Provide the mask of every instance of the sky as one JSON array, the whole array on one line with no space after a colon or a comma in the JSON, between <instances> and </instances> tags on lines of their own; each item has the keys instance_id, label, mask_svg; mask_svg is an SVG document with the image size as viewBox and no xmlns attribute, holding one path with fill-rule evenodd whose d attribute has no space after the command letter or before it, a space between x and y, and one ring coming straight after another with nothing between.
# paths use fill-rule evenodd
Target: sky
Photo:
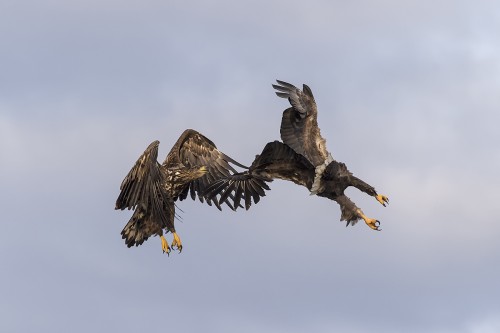
<instances>
[{"instance_id":1,"label":"sky","mask_svg":"<svg viewBox=\"0 0 500 333\"><path fill-rule=\"evenodd\" d=\"M145 332L156 331L211 332L489 333L500 332L500 220L498 216L500 92L500 5L497 1L408 0L290 1L20 1L0 1L0 179L1 221L0 264L0 332ZM346 192L368 216L381 220L382 232L373 232L363 223L345 228L337 203L309 195L307 189L282 181L274 181L266 197L248 211L219 210L190 200L178 203L180 218L175 224L184 246L182 254L163 255L159 238L151 238L141 246L128 249L119 235L132 213L113 210L121 181L150 142L160 140L160 162L185 128L195 128L216 143L220 150L243 164L250 164L267 142L279 139L280 116L288 102L275 96L271 84L277 79L311 86L319 109L318 123L334 158L345 163L353 173L390 198L390 205L384 208L372 198L352 188Z\"/></svg>"}]
</instances>

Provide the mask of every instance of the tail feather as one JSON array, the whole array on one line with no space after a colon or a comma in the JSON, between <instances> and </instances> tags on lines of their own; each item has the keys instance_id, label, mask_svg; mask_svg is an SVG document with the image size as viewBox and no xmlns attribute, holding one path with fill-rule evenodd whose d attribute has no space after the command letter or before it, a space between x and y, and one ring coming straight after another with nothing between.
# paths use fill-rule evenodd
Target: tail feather
<instances>
[{"instance_id":1,"label":"tail feather","mask_svg":"<svg viewBox=\"0 0 500 333\"><path fill-rule=\"evenodd\" d=\"M150 235L156 233L151 230L152 224L150 220L151 217L142 206L136 208L131 218L124 228L121 233L122 237L125 241L127 247L138 246L148 239Z\"/></svg>"},{"instance_id":2,"label":"tail feather","mask_svg":"<svg viewBox=\"0 0 500 333\"><path fill-rule=\"evenodd\" d=\"M172 226L176 215L175 209L175 205L173 201L169 201L167 204L169 209L164 208L168 217L169 225L162 225L158 223L157 214L149 209L145 204L138 205L129 221L125 226L121 233L122 237L128 247L137 246L141 245L150 237L156 235L162 235L164 229L172 232L176 229Z\"/></svg>"},{"instance_id":3,"label":"tail feather","mask_svg":"<svg viewBox=\"0 0 500 333\"><path fill-rule=\"evenodd\" d=\"M219 204L225 201L230 197L233 201L235 210L240 206L241 200L243 200L246 211L252 206L252 199L255 204L259 202L261 197L265 196L265 191L270 189L266 182L267 181L272 181L257 175L252 174L248 171L232 175L218 180L214 182L206 189L205 194L209 200L217 200L217 195L220 195Z\"/></svg>"}]
</instances>

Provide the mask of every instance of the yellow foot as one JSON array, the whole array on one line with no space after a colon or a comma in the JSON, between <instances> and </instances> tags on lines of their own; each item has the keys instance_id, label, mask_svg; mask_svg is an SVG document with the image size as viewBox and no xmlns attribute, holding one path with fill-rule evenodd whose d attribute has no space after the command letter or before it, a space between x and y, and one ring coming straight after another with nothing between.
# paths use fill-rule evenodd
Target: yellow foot
<instances>
[{"instance_id":1,"label":"yellow foot","mask_svg":"<svg viewBox=\"0 0 500 333\"><path fill-rule=\"evenodd\" d=\"M167 253L168 256L171 250L169 246L167 241L163 235L160 238L162 243L162 247L163 253Z\"/></svg>"},{"instance_id":2,"label":"yellow foot","mask_svg":"<svg viewBox=\"0 0 500 333\"><path fill-rule=\"evenodd\" d=\"M365 219L364 219L366 224L372 229L374 230L381 231L380 226L380 221L375 219L367 218Z\"/></svg>"},{"instance_id":3,"label":"yellow foot","mask_svg":"<svg viewBox=\"0 0 500 333\"><path fill-rule=\"evenodd\" d=\"M375 219L369 218L365 215L363 213L359 208L357 211L359 217L361 217L370 228L374 230L380 231L382 229L378 228L380 227L380 221Z\"/></svg>"},{"instance_id":4,"label":"yellow foot","mask_svg":"<svg viewBox=\"0 0 500 333\"><path fill-rule=\"evenodd\" d=\"M377 201L385 207L389 202L389 200L387 196L379 194L377 194L375 198L376 198Z\"/></svg>"},{"instance_id":5,"label":"yellow foot","mask_svg":"<svg viewBox=\"0 0 500 333\"><path fill-rule=\"evenodd\" d=\"M175 249L175 246L179 251L180 254L182 251L182 244L180 239L176 232L174 232L173 235L172 248Z\"/></svg>"}]
</instances>

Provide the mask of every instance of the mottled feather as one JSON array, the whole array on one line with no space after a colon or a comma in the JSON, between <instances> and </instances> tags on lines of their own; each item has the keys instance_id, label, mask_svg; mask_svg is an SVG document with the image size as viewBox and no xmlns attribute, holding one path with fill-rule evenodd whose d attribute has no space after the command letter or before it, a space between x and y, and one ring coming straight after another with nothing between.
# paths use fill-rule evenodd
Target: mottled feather
<instances>
[{"instance_id":1,"label":"mottled feather","mask_svg":"<svg viewBox=\"0 0 500 333\"><path fill-rule=\"evenodd\" d=\"M159 164L157 160L159 141L155 141L149 145L122 182L121 191L116 202L115 209L135 209L134 213L122 232L122 236L125 240L127 246L140 245L152 235L163 235L163 228L168 232L175 232L174 222L175 216L175 201L186 199L189 192L191 197L215 206L220 209L223 202L234 211L234 196L229 192L222 201L215 197L207 198L204 193L209 184L219 179L230 176L237 172L233 166L249 169L218 150L214 143L197 131L189 129L183 132L168 154L163 164Z\"/></svg>"}]
</instances>

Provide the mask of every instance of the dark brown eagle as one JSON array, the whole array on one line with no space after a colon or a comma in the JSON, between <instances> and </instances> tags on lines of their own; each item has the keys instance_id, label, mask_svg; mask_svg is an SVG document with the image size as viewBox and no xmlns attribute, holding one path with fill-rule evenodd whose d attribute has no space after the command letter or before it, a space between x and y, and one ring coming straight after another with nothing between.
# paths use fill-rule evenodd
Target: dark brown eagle
<instances>
[{"instance_id":1,"label":"dark brown eagle","mask_svg":"<svg viewBox=\"0 0 500 333\"><path fill-rule=\"evenodd\" d=\"M244 172L231 175L216 181L207 188L206 194L209 199L214 199L215 195L220 195L221 202L234 196L234 204L238 207L242 197L247 199L244 206L248 209L251 204L250 197L256 202L264 195L268 185L264 183L277 179L287 180L308 188L312 194L327 198L336 201L341 207L341 220L353 225L361 218L372 229L379 230L380 222L375 219L367 217L344 193L346 187L353 186L373 197L385 207L389 198L376 192L375 188L356 177L348 170L345 164L335 161L327 149L325 139L321 136L317 121L317 107L311 89L304 83L302 91L289 83L277 80L279 85L273 85L277 95L283 98L287 98L292 106L283 112L280 132L282 141L269 142L264 148L261 154L257 156L248 170Z\"/></svg>"},{"instance_id":2,"label":"dark brown eagle","mask_svg":"<svg viewBox=\"0 0 500 333\"><path fill-rule=\"evenodd\" d=\"M210 183L225 177L229 177L237 171L230 164L246 169L248 168L229 157L217 149L214 143L197 131L189 129L184 131L172 148L162 165L157 160L159 141L152 142L138 160L122 182L115 209L134 209L133 215L120 234L128 247L140 245L152 235L160 236L162 244L162 250L169 254L172 248L182 251L182 243L174 227L175 211L175 201L185 199L189 192L193 201L197 196L201 202L205 201L210 205L214 204L220 211L222 203L226 203L232 210L236 209L229 200L233 196L226 196L223 201L213 195L208 199L204 194ZM173 233L171 248L163 235L163 231Z\"/></svg>"}]
</instances>

